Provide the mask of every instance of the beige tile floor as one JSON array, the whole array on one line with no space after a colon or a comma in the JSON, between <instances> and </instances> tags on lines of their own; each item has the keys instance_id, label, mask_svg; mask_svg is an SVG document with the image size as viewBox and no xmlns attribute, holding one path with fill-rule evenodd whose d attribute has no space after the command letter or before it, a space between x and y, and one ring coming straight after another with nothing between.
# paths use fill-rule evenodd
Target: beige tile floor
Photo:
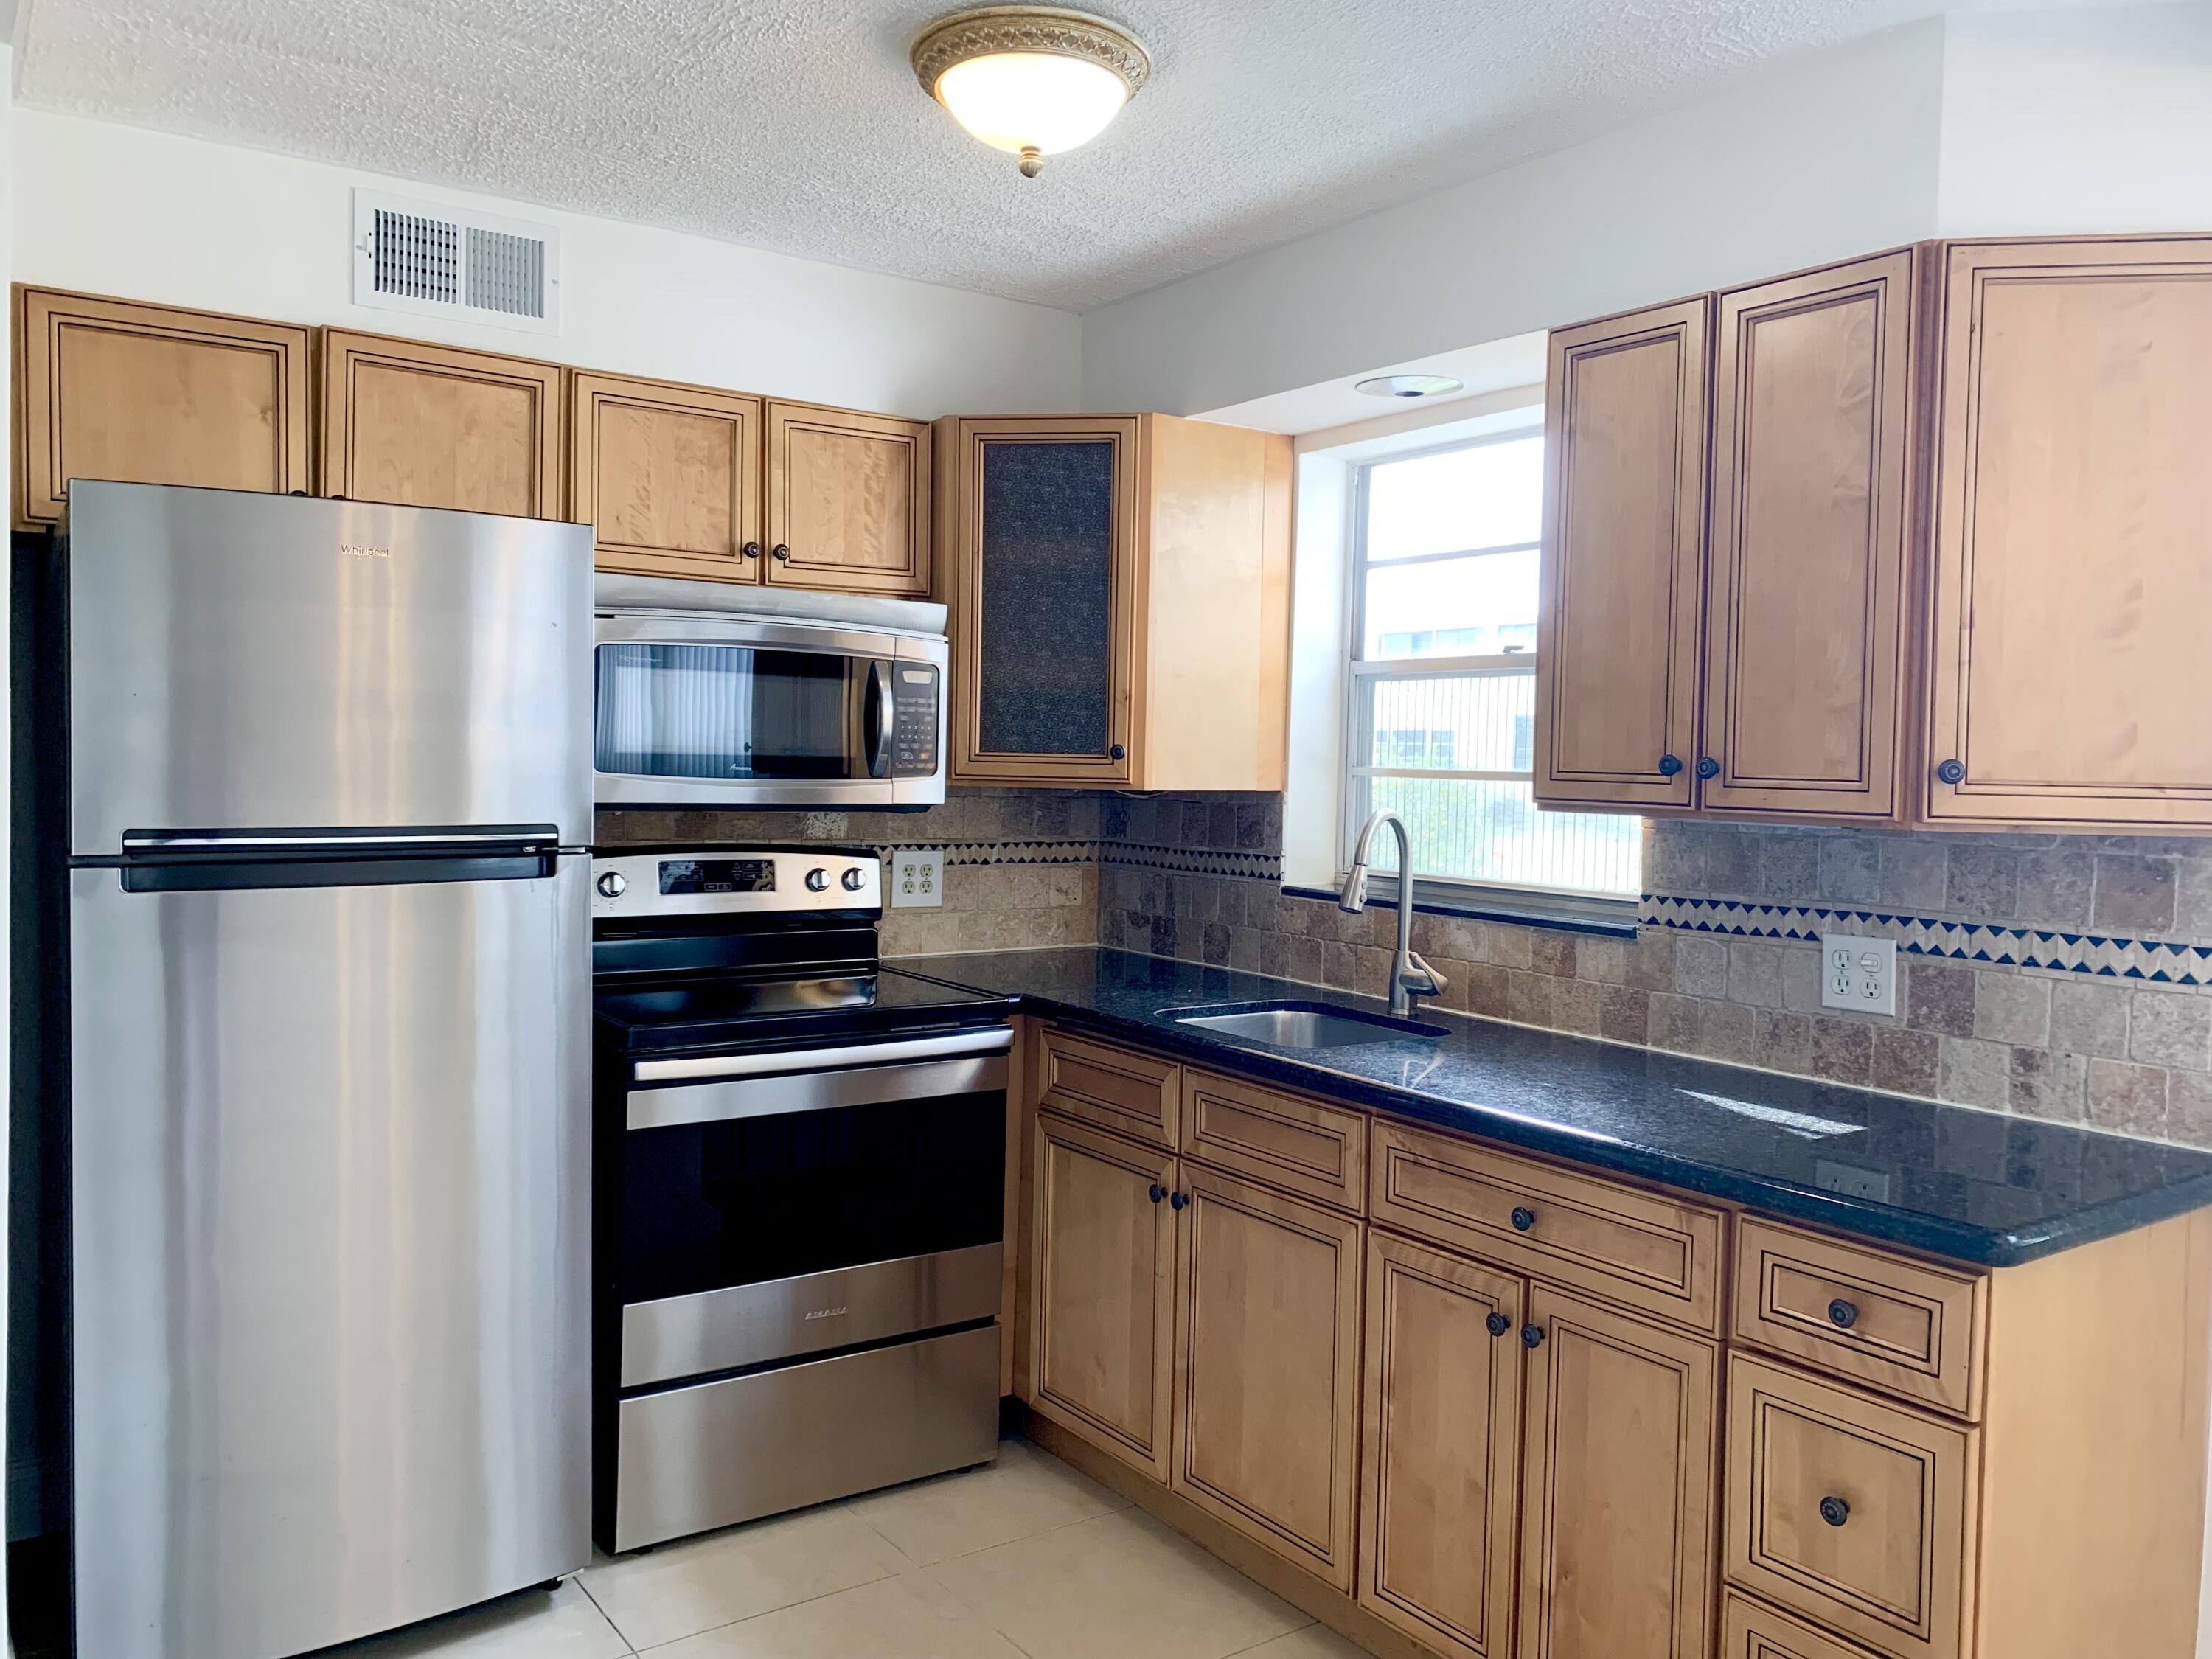
<instances>
[{"instance_id":1,"label":"beige tile floor","mask_svg":"<svg viewBox=\"0 0 2212 1659\"><path fill-rule=\"evenodd\" d=\"M739 1527L619 1559L601 1559L554 1592L526 1591L488 1606L317 1655L316 1659L1365 1659L1364 1653L1070 1468L1020 1440L1007 1440L994 1465Z\"/></svg>"}]
</instances>

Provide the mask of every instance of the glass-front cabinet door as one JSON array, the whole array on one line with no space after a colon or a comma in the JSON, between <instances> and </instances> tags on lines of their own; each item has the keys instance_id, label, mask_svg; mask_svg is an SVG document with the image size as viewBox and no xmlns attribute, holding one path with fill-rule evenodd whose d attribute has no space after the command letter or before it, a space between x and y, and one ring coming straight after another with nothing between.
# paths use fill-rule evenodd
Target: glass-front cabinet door
<instances>
[{"instance_id":1,"label":"glass-front cabinet door","mask_svg":"<svg viewBox=\"0 0 2212 1659\"><path fill-rule=\"evenodd\" d=\"M1093 786L1130 780L1132 629L1134 603L1138 421L1133 417L1039 416L961 419L953 422L948 520L957 573L953 623L957 669L951 781Z\"/></svg>"}]
</instances>

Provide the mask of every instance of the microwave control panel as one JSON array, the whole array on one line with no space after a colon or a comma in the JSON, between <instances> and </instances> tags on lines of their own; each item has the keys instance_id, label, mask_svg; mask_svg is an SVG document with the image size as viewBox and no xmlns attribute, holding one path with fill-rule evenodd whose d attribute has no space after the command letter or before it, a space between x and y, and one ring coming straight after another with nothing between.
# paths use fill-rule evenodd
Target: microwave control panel
<instances>
[{"instance_id":1,"label":"microwave control panel","mask_svg":"<svg viewBox=\"0 0 2212 1659\"><path fill-rule=\"evenodd\" d=\"M939 771L939 734L941 722L939 670L933 665L899 660L890 667L894 678L891 775L895 777L928 777Z\"/></svg>"}]
</instances>

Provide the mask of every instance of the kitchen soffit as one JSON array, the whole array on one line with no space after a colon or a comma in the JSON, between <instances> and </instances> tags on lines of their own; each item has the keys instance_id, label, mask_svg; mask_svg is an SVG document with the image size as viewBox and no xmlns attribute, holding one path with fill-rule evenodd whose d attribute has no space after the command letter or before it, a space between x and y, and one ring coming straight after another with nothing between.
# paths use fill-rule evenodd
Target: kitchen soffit
<instances>
[{"instance_id":1,"label":"kitchen soffit","mask_svg":"<svg viewBox=\"0 0 2212 1659\"><path fill-rule=\"evenodd\" d=\"M1102 138L1057 158L1046 179L1030 181L962 133L916 85L906 56L915 33L944 7L929 0L456 0L430 7L416 0L27 0L16 33L18 99L32 106L203 137L1081 310L1560 147L1699 94L1742 66L1937 11L1936 0L1130 0L1110 9L1152 49L1153 80Z\"/></svg>"}]
</instances>

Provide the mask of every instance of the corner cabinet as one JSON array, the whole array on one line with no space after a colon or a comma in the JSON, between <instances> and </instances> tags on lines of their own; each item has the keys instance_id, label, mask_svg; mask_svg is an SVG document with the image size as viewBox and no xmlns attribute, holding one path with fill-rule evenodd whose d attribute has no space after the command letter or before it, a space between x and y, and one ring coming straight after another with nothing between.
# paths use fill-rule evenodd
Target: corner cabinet
<instances>
[{"instance_id":1,"label":"corner cabinet","mask_svg":"<svg viewBox=\"0 0 2212 1659\"><path fill-rule=\"evenodd\" d=\"M307 490L311 483L310 331L252 319L20 286L15 291L17 442L15 460L15 525L21 530L45 529L61 521L70 480L80 478L284 493Z\"/></svg>"},{"instance_id":2,"label":"corner cabinet","mask_svg":"<svg viewBox=\"0 0 2212 1659\"><path fill-rule=\"evenodd\" d=\"M1284 774L1288 676L1290 441L1246 429L1146 416L950 417L937 423L939 546L949 568L956 663L950 781L956 783L1159 789L1279 789Z\"/></svg>"},{"instance_id":3,"label":"corner cabinet","mask_svg":"<svg viewBox=\"0 0 2212 1659\"><path fill-rule=\"evenodd\" d=\"M346 499L550 519L563 516L562 370L556 365L398 338L331 330L323 334L321 404L322 493Z\"/></svg>"},{"instance_id":4,"label":"corner cabinet","mask_svg":"<svg viewBox=\"0 0 2212 1659\"><path fill-rule=\"evenodd\" d=\"M2118 831L2212 828L2212 745L2183 666L2202 654L2194 620L2212 607L2212 519L2201 509L2202 434L2212 425L2212 238L2148 237L1924 244L1555 333L1547 404L1553 470L1544 542L1535 794L1542 804L1806 821Z\"/></svg>"},{"instance_id":5,"label":"corner cabinet","mask_svg":"<svg viewBox=\"0 0 2212 1659\"><path fill-rule=\"evenodd\" d=\"M1947 252L1928 686L1928 820L1946 824L2033 823L2054 828L2203 828L2212 824L2212 735L2199 684L2212 600L2212 516L2204 493L2212 417L2212 237L1960 244Z\"/></svg>"}]
</instances>

